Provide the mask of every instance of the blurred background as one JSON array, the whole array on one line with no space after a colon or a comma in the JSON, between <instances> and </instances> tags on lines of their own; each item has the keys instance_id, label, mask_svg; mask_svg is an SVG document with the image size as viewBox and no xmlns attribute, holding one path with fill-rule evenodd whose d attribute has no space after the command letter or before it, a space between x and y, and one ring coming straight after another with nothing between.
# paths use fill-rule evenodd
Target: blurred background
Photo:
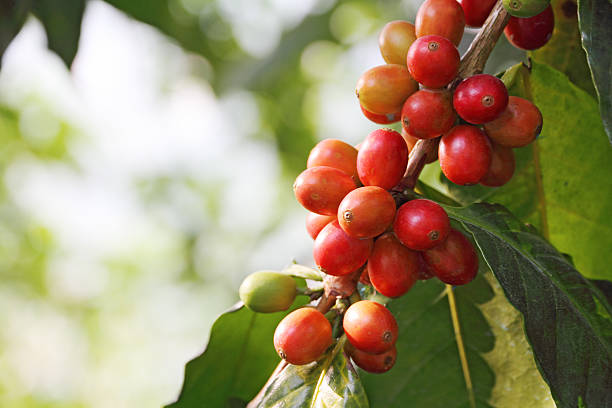
<instances>
[{"instance_id":1,"label":"blurred background","mask_svg":"<svg viewBox=\"0 0 612 408\"><path fill-rule=\"evenodd\" d=\"M299 0L150 0L85 1L78 51L70 69L47 46L47 32L35 15L25 15L23 28L4 52L0 80L0 407L94 407L157 407L176 398L182 383L184 364L204 349L214 317L238 300L237 289L243 277L258 269L281 269L293 260L310 265L312 244L303 227L305 212L293 198L291 183L304 167L309 150L319 139L338 138L356 145L376 126L362 116L353 89L363 70L384 63L378 52L377 36L384 23L401 18L413 22L420 0L369 1ZM486 70L495 73L524 57L502 38ZM460 49L464 51L476 32L468 30Z\"/></svg>"}]
</instances>

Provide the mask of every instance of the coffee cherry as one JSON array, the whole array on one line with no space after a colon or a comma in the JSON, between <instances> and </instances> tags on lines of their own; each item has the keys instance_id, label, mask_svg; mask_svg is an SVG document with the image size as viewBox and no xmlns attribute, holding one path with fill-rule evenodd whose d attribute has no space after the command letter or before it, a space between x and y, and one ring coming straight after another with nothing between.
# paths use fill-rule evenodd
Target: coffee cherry
<instances>
[{"instance_id":1,"label":"coffee cherry","mask_svg":"<svg viewBox=\"0 0 612 408\"><path fill-rule=\"evenodd\" d=\"M402 126L405 131L412 136L422 139L428 139L440 136L452 128L456 120L456 115L452 105L451 96L449 92L445 91L429 90L425 89L412 94L405 102L401 112Z\"/></svg>"},{"instance_id":2,"label":"coffee cherry","mask_svg":"<svg viewBox=\"0 0 612 408\"><path fill-rule=\"evenodd\" d=\"M491 75L485 74L479 74L468 78L462 81L456 88L453 98L453 105L459 116L468 122L475 124L482 124L493 120L501 114L508 104L508 92L503 82L499 79Z\"/></svg>"},{"instance_id":3,"label":"coffee cherry","mask_svg":"<svg viewBox=\"0 0 612 408\"><path fill-rule=\"evenodd\" d=\"M476 184L484 177L490 168L491 158L491 145L486 135L477 127L466 125L457 125L446 134L442 136L439 147L439 160L442 171L447 178L454 183L461 185Z\"/></svg>"},{"instance_id":4,"label":"coffee cherry","mask_svg":"<svg viewBox=\"0 0 612 408\"><path fill-rule=\"evenodd\" d=\"M352 190L356 188L356 184L351 177L342 171L328 166L318 166L304 170L297 178L293 187L296 198L301 205L308 210L323 215L335 215L342 199Z\"/></svg>"},{"instance_id":5,"label":"coffee cherry","mask_svg":"<svg viewBox=\"0 0 612 408\"><path fill-rule=\"evenodd\" d=\"M398 297L404 294L413 286L417 279L419 266L418 253L402 245L398 239L391 233L386 233L377 239L367 264L369 278L371 283L378 292L387 297Z\"/></svg>"},{"instance_id":6,"label":"coffee cherry","mask_svg":"<svg viewBox=\"0 0 612 408\"><path fill-rule=\"evenodd\" d=\"M351 358L356 365L365 371L372 373L383 373L390 370L393 366L395 364L397 353L396 347L394 346L389 350L380 354L375 354L367 353L356 348L349 342L345 342L345 351Z\"/></svg>"},{"instance_id":7,"label":"coffee cherry","mask_svg":"<svg viewBox=\"0 0 612 408\"><path fill-rule=\"evenodd\" d=\"M418 85L408 72L407 68L403 65L390 64L375 67L365 72L357 82L356 93L360 103L366 110L373 113L382 115L393 114L401 110L403 103L410 95L418 90Z\"/></svg>"},{"instance_id":8,"label":"coffee cherry","mask_svg":"<svg viewBox=\"0 0 612 408\"><path fill-rule=\"evenodd\" d=\"M503 146L512 147L522 147L532 142L539 134L542 128L543 119L540 110L531 102L525 99L510 95L508 105L499 117L492 121L484 124L484 128L488 136L495 142Z\"/></svg>"},{"instance_id":9,"label":"coffee cherry","mask_svg":"<svg viewBox=\"0 0 612 408\"><path fill-rule=\"evenodd\" d=\"M343 327L348 339L354 347L362 351L370 353L382 353L389 350L394 346L397 339L398 328L397 323L391 312L382 305L376 302L368 300L361 300L351 305L345 313L343 320Z\"/></svg>"},{"instance_id":10,"label":"coffee cherry","mask_svg":"<svg viewBox=\"0 0 612 408\"><path fill-rule=\"evenodd\" d=\"M353 177L353 180L358 181L358 177L356 167L357 149L350 145L340 140L334 139L325 139L318 143L310 152L307 162L307 168L319 166L327 166L336 168Z\"/></svg>"},{"instance_id":11,"label":"coffee cherry","mask_svg":"<svg viewBox=\"0 0 612 408\"><path fill-rule=\"evenodd\" d=\"M400 120L401 116L401 111L396 112L392 114L380 115L382 114L377 114L367 111L364 107L360 105L362 112L366 118L378 124L388 124L396 122Z\"/></svg>"},{"instance_id":12,"label":"coffee cherry","mask_svg":"<svg viewBox=\"0 0 612 408\"><path fill-rule=\"evenodd\" d=\"M435 35L428 35L419 38L413 43L408 52L407 57L407 66L410 74L416 81L429 88L442 88L453 80L457 75L460 60L460 56L456 47L447 39L443 37Z\"/></svg>"},{"instance_id":13,"label":"coffee cherry","mask_svg":"<svg viewBox=\"0 0 612 408\"><path fill-rule=\"evenodd\" d=\"M416 39L415 29L414 25L406 21L397 20L387 23L384 27L379 36L379 46L382 56L386 63L404 65L406 64L406 55L410 46Z\"/></svg>"},{"instance_id":14,"label":"coffee cherry","mask_svg":"<svg viewBox=\"0 0 612 408\"><path fill-rule=\"evenodd\" d=\"M433 271L425 261L423 257L423 252L419 252L419 266L418 273L417 278L418 276L418 280L427 280L432 278L435 277L435 273Z\"/></svg>"},{"instance_id":15,"label":"coffee cherry","mask_svg":"<svg viewBox=\"0 0 612 408\"><path fill-rule=\"evenodd\" d=\"M345 233L339 225L337 220L324 227L317 237L314 244L313 255L316 265L325 273L336 276L342 276L354 272L366 262L370 254L373 244L373 239L360 239L352 237Z\"/></svg>"},{"instance_id":16,"label":"coffee cherry","mask_svg":"<svg viewBox=\"0 0 612 408\"><path fill-rule=\"evenodd\" d=\"M306 228L307 232L311 237L314 240L325 226L338 218L334 215L322 215L313 213L309 213L306 218Z\"/></svg>"},{"instance_id":17,"label":"coffee cherry","mask_svg":"<svg viewBox=\"0 0 612 408\"><path fill-rule=\"evenodd\" d=\"M404 204L398 209L393 226L395 233L402 244L411 249L421 251L431 248L441 243L447 236L450 230L450 223L448 215L440 205L432 201L424 199L415 199Z\"/></svg>"},{"instance_id":18,"label":"coffee cherry","mask_svg":"<svg viewBox=\"0 0 612 408\"><path fill-rule=\"evenodd\" d=\"M297 294L295 280L290 276L274 271L258 271L247 276L242 283L239 289L239 296L243 303L250 309L256 312L263 313L271 313L286 310L291 306Z\"/></svg>"},{"instance_id":19,"label":"coffee cherry","mask_svg":"<svg viewBox=\"0 0 612 408\"><path fill-rule=\"evenodd\" d=\"M515 168L515 157L512 148L502 146L492 142L492 159L489 171L487 173L480 181L480 184L491 187L497 187L506 184L513 176Z\"/></svg>"},{"instance_id":20,"label":"coffee cherry","mask_svg":"<svg viewBox=\"0 0 612 408\"><path fill-rule=\"evenodd\" d=\"M467 25L471 27L481 27L489 15L492 9L496 2L496 0L458 0L461 5L463 9Z\"/></svg>"},{"instance_id":21,"label":"coffee cherry","mask_svg":"<svg viewBox=\"0 0 612 408\"><path fill-rule=\"evenodd\" d=\"M408 159L408 149L405 142L399 133L390 129L379 129L370 133L361 146L358 152L357 161L357 167L359 178L364 185L374 185L389 190L397 184L401 179L405 171Z\"/></svg>"},{"instance_id":22,"label":"coffee cherry","mask_svg":"<svg viewBox=\"0 0 612 408\"><path fill-rule=\"evenodd\" d=\"M401 134L405 141L407 145L410 153L414 147L419 139L409 134L402 128ZM434 140L436 144L435 149L433 149L427 154L426 159L426 164L434 162L438 159L438 152L439 138Z\"/></svg>"},{"instance_id":23,"label":"coffee cherry","mask_svg":"<svg viewBox=\"0 0 612 408\"><path fill-rule=\"evenodd\" d=\"M436 35L444 37L450 40L456 47L460 42L463 35L465 24L465 18L463 10L456 0L426 0L420 7L416 16L415 27L417 37L421 37L429 35Z\"/></svg>"},{"instance_id":24,"label":"coffee cherry","mask_svg":"<svg viewBox=\"0 0 612 408\"><path fill-rule=\"evenodd\" d=\"M372 238L383 233L390 226L394 219L396 207L395 201L389 192L384 189L377 186L365 186L354 190L347 194L340 204L337 217L341 228L349 235L356 238Z\"/></svg>"},{"instance_id":25,"label":"coffee cherry","mask_svg":"<svg viewBox=\"0 0 612 408\"><path fill-rule=\"evenodd\" d=\"M510 17L509 21L504 31L507 38L515 47L526 50L534 50L541 47L548 42L552 35L554 27L554 16L552 8L549 6L542 12L532 17L526 18Z\"/></svg>"},{"instance_id":26,"label":"coffee cherry","mask_svg":"<svg viewBox=\"0 0 612 408\"><path fill-rule=\"evenodd\" d=\"M364 285L371 285L371 281L369 280L369 276L368 271L366 266L362 271L360 275L359 282Z\"/></svg>"},{"instance_id":27,"label":"coffee cherry","mask_svg":"<svg viewBox=\"0 0 612 408\"><path fill-rule=\"evenodd\" d=\"M298 365L308 364L318 359L332 343L332 330L331 325L322 313L313 308L306 307L296 310L287 315L278 325L274 334L274 345L276 350L280 357L291 364Z\"/></svg>"},{"instance_id":28,"label":"coffee cherry","mask_svg":"<svg viewBox=\"0 0 612 408\"><path fill-rule=\"evenodd\" d=\"M474 279L478 270L478 257L474 248L470 241L460 232L452 228L445 242L437 246L424 252L423 255L426 262L438 278L443 282L453 285L460 285L468 283Z\"/></svg>"},{"instance_id":29,"label":"coffee cherry","mask_svg":"<svg viewBox=\"0 0 612 408\"><path fill-rule=\"evenodd\" d=\"M532 17L544 11L550 4L550 0L503 0L503 5L507 12L512 16L523 18L527 18Z\"/></svg>"}]
</instances>

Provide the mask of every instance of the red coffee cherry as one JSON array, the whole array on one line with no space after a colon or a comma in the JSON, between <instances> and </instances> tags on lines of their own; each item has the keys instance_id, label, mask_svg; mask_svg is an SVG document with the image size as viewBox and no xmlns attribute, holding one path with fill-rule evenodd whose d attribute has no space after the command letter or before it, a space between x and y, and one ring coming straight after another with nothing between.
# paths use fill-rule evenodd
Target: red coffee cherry
<instances>
[{"instance_id":1,"label":"red coffee cherry","mask_svg":"<svg viewBox=\"0 0 612 408\"><path fill-rule=\"evenodd\" d=\"M474 126L464 125L457 125L446 134L442 136L439 147L439 156L440 166L445 176L451 181L456 184L462 185L475 184L479 182L489 170L491 161L491 145L486 135L478 128Z\"/></svg>"},{"instance_id":2,"label":"red coffee cherry","mask_svg":"<svg viewBox=\"0 0 612 408\"><path fill-rule=\"evenodd\" d=\"M278 325L274 334L274 345L277 352L281 358L294 365L301 365L310 363L318 359L332 343L332 330L331 325L322 313L313 308L306 307L296 310L287 315Z\"/></svg>"},{"instance_id":3,"label":"red coffee cherry","mask_svg":"<svg viewBox=\"0 0 612 408\"><path fill-rule=\"evenodd\" d=\"M375 354L367 353L356 348L348 341L345 344L345 351L351 358L356 365L365 371L372 373L383 373L390 370L395 363L397 354L396 346L385 352L380 354Z\"/></svg>"},{"instance_id":4,"label":"red coffee cherry","mask_svg":"<svg viewBox=\"0 0 612 408\"><path fill-rule=\"evenodd\" d=\"M405 142L399 133L390 129L379 129L370 133L360 147L357 158L357 166L359 178L364 185L374 185L389 190L397 184L401 179L406 169L408 158L408 149Z\"/></svg>"},{"instance_id":5,"label":"red coffee cherry","mask_svg":"<svg viewBox=\"0 0 612 408\"><path fill-rule=\"evenodd\" d=\"M364 73L357 82L356 93L360 103L366 110L373 113L382 115L393 114L401 110L403 103L410 95L418 90L418 85L410 75L407 69L404 65L390 64L388 65L383 65L372 68Z\"/></svg>"},{"instance_id":6,"label":"red coffee cherry","mask_svg":"<svg viewBox=\"0 0 612 408\"><path fill-rule=\"evenodd\" d=\"M367 111L364 107L360 105L362 112L367 119L378 124L388 124L396 122L400 120L401 116L401 111L390 114L383 115L377 114Z\"/></svg>"},{"instance_id":7,"label":"red coffee cherry","mask_svg":"<svg viewBox=\"0 0 612 408\"><path fill-rule=\"evenodd\" d=\"M445 283L453 285L462 285L468 283L474 279L478 270L478 257L474 248L470 241L460 232L452 228L445 242L437 246L424 252L423 255L426 262L438 278Z\"/></svg>"},{"instance_id":8,"label":"red coffee cherry","mask_svg":"<svg viewBox=\"0 0 612 408\"><path fill-rule=\"evenodd\" d=\"M313 251L313 255L316 265L325 273L336 276L342 276L354 272L366 262L370 254L373 244L373 239L360 239L352 237L345 233L336 220L323 228L315 240Z\"/></svg>"},{"instance_id":9,"label":"red coffee cherry","mask_svg":"<svg viewBox=\"0 0 612 408\"><path fill-rule=\"evenodd\" d=\"M302 206L308 210L323 215L336 215L339 204L347 193L356 188L356 184L351 177L342 171L328 166L317 166L305 170L298 176L293 186L295 196Z\"/></svg>"},{"instance_id":10,"label":"red coffee cherry","mask_svg":"<svg viewBox=\"0 0 612 408\"><path fill-rule=\"evenodd\" d=\"M506 184L513 176L515 168L515 157L512 148L502 146L492 142L492 159L489 171L487 173L480 181L480 184L491 187L497 187Z\"/></svg>"},{"instance_id":11,"label":"red coffee cherry","mask_svg":"<svg viewBox=\"0 0 612 408\"><path fill-rule=\"evenodd\" d=\"M443 37L435 35L429 35L418 38L411 46L407 55L407 66L411 76L418 82L429 88L441 88L448 84L457 76L460 60L460 56L456 47L447 39Z\"/></svg>"},{"instance_id":12,"label":"red coffee cherry","mask_svg":"<svg viewBox=\"0 0 612 408\"><path fill-rule=\"evenodd\" d=\"M409 134L402 128L401 134L405 141L410 153L414 147L419 139ZM426 164L432 163L438 159L438 152L439 138L435 140L436 146L426 157Z\"/></svg>"},{"instance_id":13,"label":"red coffee cherry","mask_svg":"<svg viewBox=\"0 0 612 408\"><path fill-rule=\"evenodd\" d=\"M447 236L450 230L450 223L448 215L440 205L432 201L424 199L415 199L404 204L398 209L393 226L395 233L402 244L411 249L421 251L431 248L441 243Z\"/></svg>"},{"instance_id":14,"label":"red coffee cherry","mask_svg":"<svg viewBox=\"0 0 612 408\"><path fill-rule=\"evenodd\" d=\"M403 295L413 286L417 279L419 266L418 252L409 249L400 243L400 241L391 233L386 233L376 240L367 265L369 278L371 283L378 292L387 297L398 297Z\"/></svg>"},{"instance_id":15,"label":"red coffee cherry","mask_svg":"<svg viewBox=\"0 0 612 408\"><path fill-rule=\"evenodd\" d=\"M458 0L462 7L465 15L466 24L471 27L481 27L489 15L492 9L496 2L496 0Z\"/></svg>"},{"instance_id":16,"label":"red coffee cherry","mask_svg":"<svg viewBox=\"0 0 612 408\"><path fill-rule=\"evenodd\" d=\"M414 25L406 21L396 20L398 21L391 21L385 25L379 36L379 46L382 56L386 63L404 65L406 64L406 55L410 46L416 39L415 29Z\"/></svg>"},{"instance_id":17,"label":"red coffee cherry","mask_svg":"<svg viewBox=\"0 0 612 408\"><path fill-rule=\"evenodd\" d=\"M382 353L389 350L394 346L397 339L398 327L395 319L389 310L379 303L368 300L361 300L351 305L345 313L343 320L343 327L348 339L355 348L370 353Z\"/></svg>"},{"instance_id":18,"label":"red coffee cherry","mask_svg":"<svg viewBox=\"0 0 612 408\"><path fill-rule=\"evenodd\" d=\"M462 81L455 90L453 98L453 105L459 116L468 122L475 124L482 124L493 120L501 114L508 104L508 92L503 82L499 79L491 75L485 74L479 74L468 78Z\"/></svg>"},{"instance_id":19,"label":"red coffee cherry","mask_svg":"<svg viewBox=\"0 0 612 408\"><path fill-rule=\"evenodd\" d=\"M440 136L452 128L455 122L457 117L453 109L450 92L446 91L424 89L412 94L405 102L401 112L402 128L410 135L422 139L428 139Z\"/></svg>"},{"instance_id":20,"label":"red coffee cherry","mask_svg":"<svg viewBox=\"0 0 612 408\"><path fill-rule=\"evenodd\" d=\"M428 35L436 35L444 37L448 39L455 45L459 45L464 32L465 22L465 18L463 10L456 0L426 0L420 7L416 16L415 27L417 37L422 37Z\"/></svg>"},{"instance_id":21,"label":"red coffee cherry","mask_svg":"<svg viewBox=\"0 0 612 408\"><path fill-rule=\"evenodd\" d=\"M352 146L340 140L334 139L326 139L319 142L310 152L307 162L307 168L319 166L327 166L336 168L353 177L353 180L358 181L358 177L356 168L357 150Z\"/></svg>"},{"instance_id":22,"label":"red coffee cherry","mask_svg":"<svg viewBox=\"0 0 612 408\"><path fill-rule=\"evenodd\" d=\"M507 38L515 47L526 50L534 50L543 46L550 40L554 29L554 14L551 6L549 6L542 12L532 17L526 18L520 18L511 16L509 21L504 31Z\"/></svg>"},{"instance_id":23,"label":"red coffee cherry","mask_svg":"<svg viewBox=\"0 0 612 408\"><path fill-rule=\"evenodd\" d=\"M315 214L316 213L309 213L306 218L306 228L307 232L311 237L314 240L325 226L336 219L336 216Z\"/></svg>"},{"instance_id":24,"label":"red coffee cherry","mask_svg":"<svg viewBox=\"0 0 612 408\"><path fill-rule=\"evenodd\" d=\"M351 191L342 201L339 207L337 217L341 228L349 235L356 238L372 238L383 233L392 223L395 215L396 208L395 201L389 192L384 189L377 186L365 186Z\"/></svg>"},{"instance_id":25,"label":"red coffee cherry","mask_svg":"<svg viewBox=\"0 0 612 408\"><path fill-rule=\"evenodd\" d=\"M509 97L508 105L499 117L492 121L484 124L484 129L491 140L503 146L512 147L522 147L532 142L541 132L543 121L542 115L539 109L531 102L525 99L514 96Z\"/></svg>"},{"instance_id":26,"label":"red coffee cherry","mask_svg":"<svg viewBox=\"0 0 612 408\"><path fill-rule=\"evenodd\" d=\"M419 261L418 280L427 280L432 278L435 277L435 273L433 271L425 261L423 257L423 252L419 252Z\"/></svg>"}]
</instances>

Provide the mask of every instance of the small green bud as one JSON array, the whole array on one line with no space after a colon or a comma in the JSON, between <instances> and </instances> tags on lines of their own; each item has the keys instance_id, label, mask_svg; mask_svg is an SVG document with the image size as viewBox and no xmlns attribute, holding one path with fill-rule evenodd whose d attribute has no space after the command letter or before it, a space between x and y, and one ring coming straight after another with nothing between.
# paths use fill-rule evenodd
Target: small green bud
<instances>
[{"instance_id":1,"label":"small green bud","mask_svg":"<svg viewBox=\"0 0 612 408\"><path fill-rule=\"evenodd\" d=\"M240 286L239 293L241 299L248 308L256 312L263 313L269 313L287 310L293 302L297 293L296 283L293 277L274 271L263 270L253 273L246 277Z\"/></svg>"},{"instance_id":2,"label":"small green bud","mask_svg":"<svg viewBox=\"0 0 612 408\"><path fill-rule=\"evenodd\" d=\"M525 18L532 17L543 12L547 8L550 3L550 0L503 0L503 5L506 10L510 15L521 18Z\"/></svg>"}]
</instances>

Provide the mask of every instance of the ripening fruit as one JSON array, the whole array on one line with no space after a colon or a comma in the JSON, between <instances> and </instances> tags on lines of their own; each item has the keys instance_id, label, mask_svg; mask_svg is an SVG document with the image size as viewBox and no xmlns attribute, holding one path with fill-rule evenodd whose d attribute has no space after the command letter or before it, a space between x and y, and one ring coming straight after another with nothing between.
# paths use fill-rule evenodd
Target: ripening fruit
<instances>
[{"instance_id":1,"label":"ripening fruit","mask_svg":"<svg viewBox=\"0 0 612 408\"><path fill-rule=\"evenodd\" d=\"M439 147L439 159L441 170L448 179L454 183L460 185L476 184L484 177L490 168L491 158L491 145L485 133L475 126L463 125L457 125L446 134L442 136Z\"/></svg>"},{"instance_id":2,"label":"ripening fruit","mask_svg":"<svg viewBox=\"0 0 612 408\"><path fill-rule=\"evenodd\" d=\"M493 120L501 114L508 104L508 92L503 82L494 76L486 74L478 74L470 77L462 81L455 90L453 98L453 105L459 116L466 121L475 124L482 124Z\"/></svg>"},{"instance_id":3,"label":"ripening fruit","mask_svg":"<svg viewBox=\"0 0 612 408\"><path fill-rule=\"evenodd\" d=\"M552 8L549 6L542 12L532 17L526 18L510 17L509 21L504 31L507 38L515 47L526 50L534 50L541 47L548 42L552 35L554 27L554 16Z\"/></svg>"},{"instance_id":4,"label":"ripening fruit","mask_svg":"<svg viewBox=\"0 0 612 408\"><path fill-rule=\"evenodd\" d=\"M418 90L418 85L410 75L405 65L391 64L379 66L372 68L364 73L357 82L356 93L360 103L366 110L373 113L382 115L393 114L401 110L403 103L410 95Z\"/></svg>"},{"instance_id":5,"label":"ripening fruit","mask_svg":"<svg viewBox=\"0 0 612 408\"><path fill-rule=\"evenodd\" d=\"M465 24L465 16L462 8L456 0L426 0L420 7L416 16L415 27L417 37L421 37L429 35L436 35L444 37L451 41L456 46L459 44L463 35Z\"/></svg>"},{"instance_id":6,"label":"ripening fruit","mask_svg":"<svg viewBox=\"0 0 612 408\"><path fill-rule=\"evenodd\" d=\"M302 206L312 212L323 215L336 215L339 204L347 193L356 188L356 184L351 177L342 171L332 167L326 166L319 166L305 169L297 178L293 186L295 196Z\"/></svg>"},{"instance_id":7,"label":"ripening fruit","mask_svg":"<svg viewBox=\"0 0 612 408\"><path fill-rule=\"evenodd\" d=\"M492 160L488 173L480 180L480 184L491 187L497 187L506 184L513 176L515 168L515 159L513 151L511 147L505 147L495 143L492 143Z\"/></svg>"},{"instance_id":8,"label":"ripening fruit","mask_svg":"<svg viewBox=\"0 0 612 408\"><path fill-rule=\"evenodd\" d=\"M423 255L426 262L438 278L443 282L453 285L460 285L468 283L474 279L478 270L478 257L474 248L470 241L460 232L452 228L445 242L437 246L424 252Z\"/></svg>"},{"instance_id":9,"label":"ripening fruit","mask_svg":"<svg viewBox=\"0 0 612 408\"><path fill-rule=\"evenodd\" d=\"M447 39L443 37L435 35L428 35L417 39L410 48L407 55L407 66L411 76L419 83L429 88L441 88L448 84L457 76L460 60L460 56L456 47Z\"/></svg>"},{"instance_id":10,"label":"ripening fruit","mask_svg":"<svg viewBox=\"0 0 612 408\"><path fill-rule=\"evenodd\" d=\"M406 169L408 158L408 149L405 142L399 133L390 129L377 129L369 134L360 147L357 158L357 167L359 178L364 185L376 185L388 191L397 184L401 179Z\"/></svg>"},{"instance_id":11,"label":"ripening fruit","mask_svg":"<svg viewBox=\"0 0 612 408\"><path fill-rule=\"evenodd\" d=\"M401 112L402 128L410 135L422 139L428 139L440 136L452 128L455 122L457 117L452 105L451 95L449 91L423 89L411 95L405 102Z\"/></svg>"},{"instance_id":12,"label":"ripening fruit","mask_svg":"<svg viewBox=\"0 0 612 408\"><path fill-rule=\"evenodd\" d=\"M313 255L316 265L325 273L336 276L342 276L354 272L366 262L370 254L373 244L373 239L360 239L349 236L339 225L336 220L323 228L315 240L313 251Z\"/></svg>"},{"instance_id":13,"label":"ripening fruit","mask_svg":"<svg viewBox=\"0 0 612 408\"><path fill-rule=\"evenodd\" d=\"M362 112L367 119L378 124L390 124L399 121L401 117L401 111L396 112L391 114L381 115L383 114L377 114L367 111L364 107L360 105Z\"/></svg>"},{"instance_id":14,"label":"ripening fruit","mask_svg":"<svg viewBox=\"0 0 612 408\"><path fill-rule=\"evenodd\" d=\"M396 347L394 346L389 350L383 353L375 354L367 353L356 348L348 341L345 344L345 351L351 358L356 365L365 371L372 373L383 373L390 370L393 366L395 364L397 353Z\"/></svg>"},{"instance_id":15,"label":"ripening fruit","mask_svg":"<svg viewBox=\"0 0 612 408\"><path fill-rule=\"evenodd\" d=\"M242 283L239 289L239 296L243 303L250 309L256 312L263 313L271 313L286 310L291 306L297 294L295 280L290 276L274 271L258 271L247 276Z\"/></svg>"},{"instance_id":16,"label":"ripening fruit","mask_svg":"<svg viewBox=\"0 0 612 408\"><path fill-rule=\"evenodd\" d=\"M415 29L414 25L406 21L396 20L398 21L391 21L384 26L379 36L379 46L382 56L386 63L404 65L406 64L406 55L410 46L416 39Z\"/></svg>"},{"instance_id":17,"label":"ripening fruit","mask_svg":"<svg viewBox=\"0 0 612 408\"><path fill-rule=\"evenodd\" d=\"M311 151L308 157L307 164L307 168L319 166L327 166L336 168L351 176L357 182L358 178L356 167L357 149L350 145L340 140L334 139L326 139L319 142Z\"/></svg>"},{"instance_id":18,"label":"ripening fruit","mask_svg":"<svg viewBox=\"0 0 612 408\"><path fill-rule=\"evenodd\" d=\"M466 21L466 25L473 27L481 27L484 23L491 12L492 9L496 2L496 0L458 0L461 5L463 9Z\"/></svg>"},{"instance_id":19,"label":"ripening fruit","mask_svg":"<svg viewBox=\"0 0 612 408\"><path fill-rule=\"evenodd\" d=\"M398 297L404 294L413 286L417 279L419 266L419 253L406 247L395 237L393 233L386 233L376 240L367 264L368 275L371 283L378 292L387 297Z\"/></svg>"},{"instance_id":20,"label":"ripening fruit","mask_svg":"<svg viewBox=\"0 0 612 408\"><path fill-rule=\"evenodd\" d=\"M407 145L410 153L414 147L419 139L409 134L402 128L401 134L405 141ZM439 138L435 140L436 146L426 157L426 164L434 162L438 159L438 152Z\"/></svg>"},{"instance_id":21,"label":"ripening fruit","mask_svg":"<svg viewBox=\"0 0 612 408\"><path fill-rule=\"evenodd\" d=\"M325 226L338 218L334 215L322 215L314 213L309 213L306 218L306 228L307 232L311 237L314 240Z\"/></svg>"},{"instance_id":22,"label":"ripening fruit","mask_svg":"<svg viewBox=\"0 0 612 408\"><path fill-rule=\"evenodd\" d=\"M507 107L498 118L488 123L484 124L484 129L491 140L503 146L512 147L522 147L532 142L539 134L542 128L543 120L540 110L531 102L525 99L510 95Z\"/></svg>"},{"instance_id":23,"label":"ripening fruit","mask_svg":"<svg viewBox=\"0 0 612 408\"><path fill-rule=\"evenodd\" d=\"M421 251L431 248L441 243L447 236L450 230L450 220L445 210L438 204L430 200L422 199L416 199L403 204L397 211L396 217L393 226L394 231L401 243L407 247L414 250Z\"/></svg>"},{"instance_id":24,"label":"ripening fruit","mask_svg":"<svg viewBox=\"0 0 612 408\"><path fill-rule=\"evenodd\" d=\"M332 343L332 330L331 325L322 313L313 308L305 307L296 310L287 315L278 325L274 334L274 345L279 356L291 364L298 365L308 364L318 359Z\"/></svg>"},{"instance_id":25,"label":"ripening fruit","mask_svg":"<svg viewBox=\"0 0 612 408\"><path fill-rule=\"evenodd\" d=\"M351 305L345 313L343 320L343 327L348 339L355 348L370 353L382 353L389 350L394 346L397 339L398 328L396 320L388 309L384 306L376 302L368 300L361 300Z\"/></svg>"},{"instance_id":26,"label":"ripening fruit","mask_svg":"<svg viewBox=\"0 0 612 408\"><path fill-rule=\"evenodd\" d=\"M507 12L512 16L523 18L527 18L532 17L540 13L546 9L550 4L550 0L503 0L503 5Z\"/></svg>"},{"instance_id":27,"label":"ripening fruit","mask_svg":"<svg viewBox=\"0 0 612 408\"><path fill-rule=\"evenodd\" d=\"M384 189L377 186L365 186L356 189L347 194L340 204L337 217L340 227L349 235L356 238L372 238L383 233L392 223L395 215L396 206L395 201L389 192Z\"/></svg>"}]
</instances>

